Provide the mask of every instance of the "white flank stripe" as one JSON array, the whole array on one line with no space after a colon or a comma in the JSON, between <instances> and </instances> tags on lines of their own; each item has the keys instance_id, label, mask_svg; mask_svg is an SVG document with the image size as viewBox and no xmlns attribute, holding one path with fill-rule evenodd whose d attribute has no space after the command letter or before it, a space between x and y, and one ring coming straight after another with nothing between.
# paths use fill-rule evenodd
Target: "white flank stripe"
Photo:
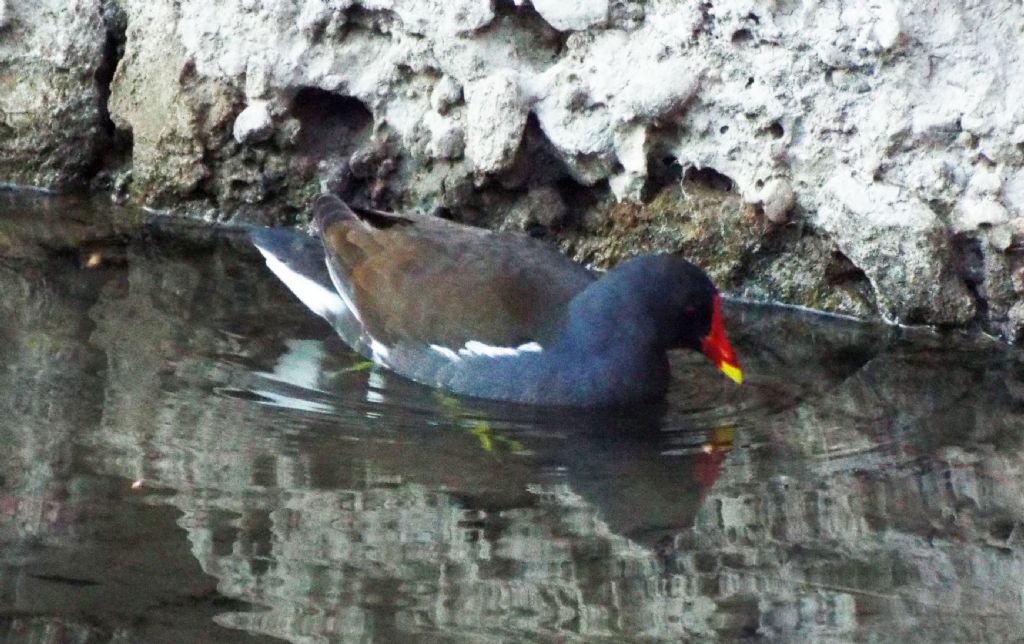
<instances>
[{"instance_id":1,"label":"white flank stripe","mask_svg":"<svg viewBox=\"0 0 1024 644\"><path fill-rule=\"evenodd\" d=\"M434 344L430 345L430 349L442 355L447 358L451 361L455 362L461 360L461 357L454 351L450 348Z\"/></svg>"},{"instance_id":2,"label":"white flank stripe","mask_svg":"<svg viewBox=\"0 0 1024 644\"><path fill-rule=\"evenodd\" d=\"M458 351L459 355L467 357L480 356L496 358L499 357L514 357L526 352L530 352L534 353L543 351L542 346L535 342L531 342L520 345L517 347L505 347L493 346L477 341L468 341L463 348Z\"/></svg>"},{"instance_id":3,"label":"white flank stripe","mask_svg":"<svg viewBox=\"0 0 1024 644\"><path fill-rule=\"evenodd\" d=\"M327 289L316 282L294 271L276 257L263 249L259 248L266 261L267 265L271 270L298 298L302 303L315 313L325 318L341 315L348 308L336 292Z\"/></svg>"}]
</instances>

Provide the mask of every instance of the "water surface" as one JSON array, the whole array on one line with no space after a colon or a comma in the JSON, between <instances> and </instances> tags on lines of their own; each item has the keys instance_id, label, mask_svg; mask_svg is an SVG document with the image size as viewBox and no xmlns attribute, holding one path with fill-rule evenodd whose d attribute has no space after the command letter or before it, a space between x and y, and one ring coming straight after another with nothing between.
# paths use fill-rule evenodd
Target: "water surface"
<instances>
[{"instance_id":1,"label":"water surface","mask_svg":"<svg viewBox=\"0 0 1024 644\"><path fill-rule=\"evenodd\" d=\"M241 235L118 212L101 203L0 192L0 638L45 642L420 641L665 641L748 638L772 641L1007 640L1024 633L1024 355L988 340L889 329L776 308L732 304L726 321L748 380L738 388L694 354L672 356L676 381L665 405L602 413L536 410L444 396L367 365L277 283Z\"/></svg>"}]
</instances>

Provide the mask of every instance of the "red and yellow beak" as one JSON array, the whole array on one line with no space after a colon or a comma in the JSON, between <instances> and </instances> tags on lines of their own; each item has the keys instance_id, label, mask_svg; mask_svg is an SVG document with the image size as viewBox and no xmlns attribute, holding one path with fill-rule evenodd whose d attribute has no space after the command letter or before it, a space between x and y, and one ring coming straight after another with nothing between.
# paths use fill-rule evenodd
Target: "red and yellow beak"
<instances>
[{"instance_id":1,"label":"red and yellow beak","mask_svg":"<svg viewBox=\"0 0 1024 644\"><path fill-rule=\"evenodd\" d=\"M716 367L737 384L742 384L743 378L735 353L726 336L722 320L721 309L721 297L716 293L713 297L713 307L711 325L709 334L703 339L702 350Z\"/></svg>"}]
</instances>

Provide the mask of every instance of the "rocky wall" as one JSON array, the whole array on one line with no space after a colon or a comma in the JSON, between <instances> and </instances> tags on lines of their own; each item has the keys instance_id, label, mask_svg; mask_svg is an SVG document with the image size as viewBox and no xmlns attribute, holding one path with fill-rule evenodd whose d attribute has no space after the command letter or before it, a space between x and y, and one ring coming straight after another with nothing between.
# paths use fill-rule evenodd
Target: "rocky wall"
<instances>
[{"instance_id":1,"label":"rocky wall","mask_svg":"<svg viewBox=\"0 0 1024 644\"><path fill-rule=\"evenodd\" d=\"M31 3L3 0L0 4L0 182L60 189L82 187L99 174L120 146L107 111L110 79L114 69L124 17L116 5L106 0L38 0Z\"/></svg>"},{"instance_id":2,"label":"rocky wall","mask_svg":"<svg viewBox=\"0 0 1024 644\"><path fill-rule=\"evenodd\" d=\"M56 186L110 176L119 196L158 207L258 222L302 221L310 196L327 187L350 199L389 208L414 208L479 224L552 237L580 259L602 264L641 250L682 249L701 260L730 292L900 322L985 327L1009 339L1021 339L1024 318L1024 14L1014 0L985 0L952 6L933 0L850 2L551 0L237 0L217 4L191 0L78 0L62 12L51 2L0 8L0 63L6 71L0 146L12 162L0 160L0 179ZM123 33L123 55L109 84L110 123L106 119L106 66L118 58ZM99 152L116 141L130 142L130 156Z\"/></svg>"}]
</instances>

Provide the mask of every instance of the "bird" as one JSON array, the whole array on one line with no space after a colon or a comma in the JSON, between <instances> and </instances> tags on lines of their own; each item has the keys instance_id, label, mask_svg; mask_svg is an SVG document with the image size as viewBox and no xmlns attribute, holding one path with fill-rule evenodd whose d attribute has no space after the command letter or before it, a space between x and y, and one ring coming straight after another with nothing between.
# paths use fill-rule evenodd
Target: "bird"
<instances>
[{"instance_id":1,"label":"bird","mask_svg":"<svg viewBox=\"0 0 1024 644\"><path fill-rule=\"evenodd\" d=\"M256 228L249 235L270 269L311 311L327 320L346 344L372 361L409 379L459 395L531 405L594 408L656 402L665 397L671 378L667 352L676 348L703 352L729 379L742 384L742 370L725 333L721 296L706 273L677 253L645 254L620 263L600 276L545 242L523 234L475 228L430 215L395 213L350 206L334 194L324 193L312 202L312 235L280 228Z\"/></svg>"}]
</instances>

